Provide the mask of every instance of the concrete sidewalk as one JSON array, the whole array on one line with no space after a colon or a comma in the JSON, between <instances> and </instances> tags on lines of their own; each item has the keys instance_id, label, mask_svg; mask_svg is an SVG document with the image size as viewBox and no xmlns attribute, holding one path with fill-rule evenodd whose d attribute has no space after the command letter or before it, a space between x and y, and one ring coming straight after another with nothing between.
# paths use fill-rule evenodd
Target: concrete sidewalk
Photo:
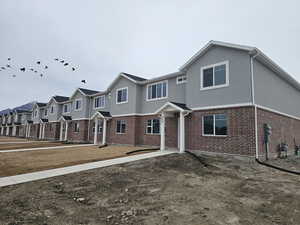
<instances>
[{"instance_id":1,"label":"concrete sidewalk","mask_svg":"<svg viewBox=\"0 0 300 225\"><path fill-rule=\"evenodd\" d=\"M23 183L28 182L54 177L68 174L73 173L99 168L120 164L131 162L138 160L146 159L155 157L162 156L175 153L174 151L158 151L154 152L125 157L115 158L117 159L106 160L90 163L83 164L79 165L66 167L55 169L48 170L37 172L29 173L21 175L12 176L0 178L0 187Z\"/></svg>"},{"instance_id":2,"label":"concrete sidewalk","mask_svg":"<svg viewBox=\"0 0 300 225\"><path fill-rule=\"evenodd\" d=\"M0 153L18 152L30 151L45 150L58 149L77 147L82 147L93 146L96 144L80 144L78 145L66 145L50 147L41 147L33 148L23 149L7 150L0 150Z\"/></svg>"}]
</instances>

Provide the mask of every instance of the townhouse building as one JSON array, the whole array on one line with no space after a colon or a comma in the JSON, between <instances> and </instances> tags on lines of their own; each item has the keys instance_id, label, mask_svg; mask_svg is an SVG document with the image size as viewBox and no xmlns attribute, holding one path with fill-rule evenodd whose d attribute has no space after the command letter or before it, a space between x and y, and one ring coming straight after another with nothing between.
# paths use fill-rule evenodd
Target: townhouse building
<instances>
[{"instance_id":1,"label":"townhouse building","mask_svg":"<svg viewBox=\"0 0 300 225\"><path fill-rule=\"evenodd\" d=\"M270 138L270 154L276 154L279 143L287 143L292 149L295 142L300 144L300 106L299 102L300 92L300 84L261 51L255 47L245 46L215 41L211 41L192 57L176 72L149 79L126 73L120 73L105 91L97 91L79 88L70 97L58 96L52 97L48 103L37 103L34 107L31 120L26 120L28 125L32 121L32 129L28 132L30 137L45 139L78 142L91 142L97 144L117 144L159 146L162 150L170 148L183 152L187 149L220 153L256 156L263 155L265 150L264 134L264 127L267 123L272 129L272 134ZM1 119L8 129L10 115L6 115Z\"/></svg>"}]
</instances>

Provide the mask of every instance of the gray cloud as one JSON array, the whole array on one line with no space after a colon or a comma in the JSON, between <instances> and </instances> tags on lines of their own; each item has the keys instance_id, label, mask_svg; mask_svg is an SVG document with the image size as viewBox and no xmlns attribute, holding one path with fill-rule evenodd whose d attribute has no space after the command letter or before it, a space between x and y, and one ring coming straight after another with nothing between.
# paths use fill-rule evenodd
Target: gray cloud
<instances>
[{"instance_id":1,"label":"gray cloud","mask_svg":"<svg viewBox=\"0 0 300 225\"><path fill-rule=\"evenodd\" d=\"M298 65L300 48L298 42L300 35L300 20L298 10L300 6L299 1L237 1L220 0L204 1L198 0L134 1L130 0L124 1L76 0L53 0L49 1L29 0L24 1L16 0L2 0L0 11L0 65L5 65L8 57L13 57L15 65L33 65L39 59L49 64L49 69L42 80L37 74L17 72L17 78L11 78L12 73L0 72L0 108L14 107L32 100L47 101L53 94L71 95L75 88L80 86L92 89L101 90L105 89L121 70L149 78L176 71L190 57L211 39L256 46L262 50L299 81L300 71ZM61 57L80 67L75 73L63 68L53 61L53 57ZM85 79L89 82L85 85L80 84L80 79Z\"/></svg>"}]
</instances>

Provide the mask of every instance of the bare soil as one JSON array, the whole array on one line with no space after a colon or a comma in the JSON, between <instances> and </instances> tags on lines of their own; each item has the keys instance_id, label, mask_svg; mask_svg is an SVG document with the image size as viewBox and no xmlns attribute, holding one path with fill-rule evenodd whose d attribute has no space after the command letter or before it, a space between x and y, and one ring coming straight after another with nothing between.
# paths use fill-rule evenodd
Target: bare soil
<instances>
[{"instance_id":1,"label":"bare soil","mask_svg":"<svg viewBox=\"0 0 300 225\"><path fill-rule=\"evenodd\" d=\"M0 189L0 217L1 225L78 225L115 224L154 225L181 225L185 224L194 225L204 224L209 225L299 225L300 217L300 180L298 176L285 173L250 162L230 158L214 157L205 157L204 160L211 166L205 167L188 154L174 154L166 156L138 161L125 164L87 171L34 182L7 187ZM292 165L300 171L300 159L294 159ZM290 166L290 161L282 161L284 166Z\"/></svg>"},{"instance_id":2,"label":"bare soil","mask_svg":"<svg viewBox=\"0 0 300 225\"><path fill-rule=\"evenodd\" d=\"M14 152L0 153L0 177L9 176L33 172L50 169L58 168L91 162L110 159L114 158L127 156L125 153L134 150L141 149L141 147L121 146L110 146L103 148L99 149L98 146L80 146L78 147L67 148L49 149L32 151L18 152Z\"/></svg>"},{"instance_id":3,"label":"bare soil","mask_svg":"<svg viewBox=\"0 0 300 225\"><path fill-rule=\"evenodd\" d=\"M65 145L65 144L58 142L46 142L34 141L36 142L20 143L14 143L4 144L0 144L0 150L7 150L24 149L35 148L46 147L50 147L61 146Z\"/></svg>"}]
</instances>

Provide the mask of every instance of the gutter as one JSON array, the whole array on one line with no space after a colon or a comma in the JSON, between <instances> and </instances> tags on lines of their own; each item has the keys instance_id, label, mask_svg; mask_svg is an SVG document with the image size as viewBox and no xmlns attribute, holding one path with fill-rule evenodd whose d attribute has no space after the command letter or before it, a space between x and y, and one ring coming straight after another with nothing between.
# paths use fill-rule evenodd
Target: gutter
<instances>
[{"instance_id":1,"label":"gutter","mask_svg":"<svg viewBox=\"0 0 300 225\"><path fill-rule=\"evenodd\" d=\"M251 80L251 100L253 107L254 105L255 121L255 158L257 159L259 158L258 147L258 132L257 115L257 105L255 103L255 96L254 79L254 65L253 63L254 59L261 53L257 50L255 50L255 55L250 56L250 62Z\"/></svg>"}]
</instances>

